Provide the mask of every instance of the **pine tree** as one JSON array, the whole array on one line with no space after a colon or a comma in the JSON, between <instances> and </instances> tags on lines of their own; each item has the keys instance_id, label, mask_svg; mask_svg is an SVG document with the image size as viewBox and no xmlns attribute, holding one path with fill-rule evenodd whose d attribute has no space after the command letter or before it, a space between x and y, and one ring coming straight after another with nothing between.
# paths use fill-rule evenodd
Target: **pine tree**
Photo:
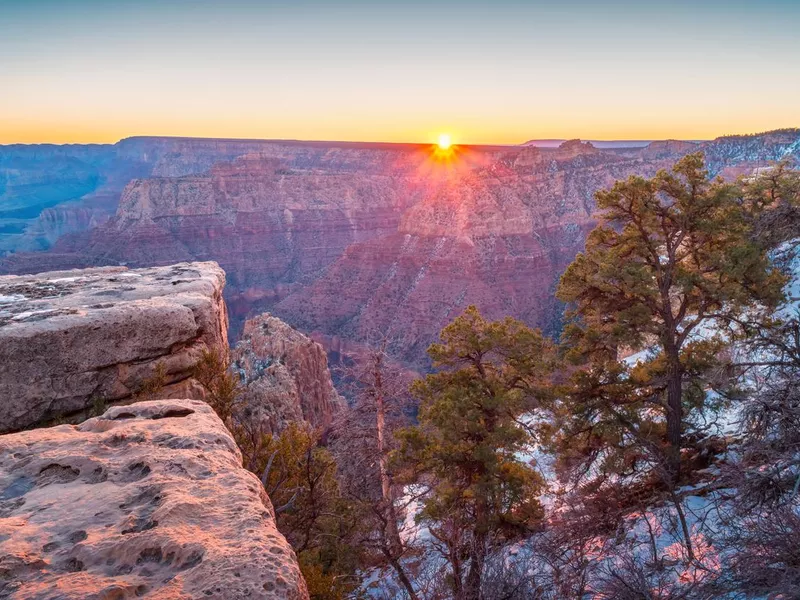
<instances>
[{"instance_id":1,"label":"pine tree","mask_svg":"<svg viewBox=\"0 0 800 600\"><path fill-rule=\"evenodd\" d=\"M360 508L362 528L357 543L367 553L372 564L391 567L409 600L419 600L410 571L406 565L416 552L415 545L400 525L405 517L404 497L395 482L389 462L390 455L395 446L393 431L411 422L408 413L411 398L408 391L411 375L400 368L390 357L387 350L392 338L388 335L383 335L363 352L353 364L340 368L338 374L349 393L350 407L337 418L332 427L330 442L337 460L343 495Z\"/></svg>"},{"instance_id":2,"label":"pine tree","mask_svg":"<svg viewBox=\"0 0 800 600\"><path fill-rule=\"evenodd\" d=\"M741 330L734 327L758 307L773 307L782 298L783 275L770 264L765 245L757 241L741 185L709 180L700 152L682 158L670 172L660 171L652 180L634 176L596 195L601 221L587 240L585 252L577 256L561 279L557 297L571 305L570 322L563 335L568 357L583 366L575 374L567 409L569 415L560 436L565 459L581 465L586 473L594 466L597 472L630 473L649 462L672 490L680 477L680 456L693 416L709 407L706 392L711 374L719 367L721 353ZM623 352L645 352L634 367L619 359Z\"/></svg>"},{"instance_id":3,"label":"pine tree","mask_svg":"<svg viewBox=\"0 0 800 600\"><path fill-rule=\"evenodd\" d=\"M458 600L476 600L480 593L482 571L492 542L507 539L534 526L543 516L538 499L543 483L541 477L519 454L529 450L532 441L527 424L535 410L544 408L546 397L543 392L552 370L553 348L541 334L510 318L497 322L486 322L474 306L470 308L442 331L440 344L431 345L429 352L437 372L416 383L411 391L420 399L419 426L400 432L403 443L399 460L427 491L422 495L423 507L419 519L426 525L449 563L453 593Z\"/></svg>"}]
</instances>

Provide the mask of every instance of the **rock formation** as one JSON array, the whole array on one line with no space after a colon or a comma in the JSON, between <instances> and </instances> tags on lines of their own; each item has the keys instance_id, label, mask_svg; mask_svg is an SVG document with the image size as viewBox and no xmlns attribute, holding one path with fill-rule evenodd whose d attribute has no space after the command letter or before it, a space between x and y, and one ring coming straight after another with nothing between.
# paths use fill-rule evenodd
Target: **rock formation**
<instances>
[{"instance_id":1,"label":"rock formation","mask_svg":"<svg viewBox=\"0 0 800 600\"><path fill-rule=\"evenodd\" d=\"M206 403L189 400L163 400L116 407L77 426L67 425L0 436L0 597L13 599L116 600L140 597L165 599L228 599L301 600L309 598L293 551L275 526L274 512L259 480L241 467L241 455L227 430Z\"/></svg>"},{"instance_id":2,"label":"rock formation","mask_svg":"<svg viewBox=\"0 0 800 600\"><path fill-rule=\"evenodd\" d=\"M222 296L226 274L214 263L184 263L168 267L131 270L124 267L110 267L73 271L51 272L33 276L0 276L0 432L16 430L110 403L132 400L144 387L164 383L164 394L197 394L190 376L192 368L203 351L209 349L220 351L227 349L227 312Z\"/></svg>"},{"instance_id":3,"label":"rock formation","mask_svg":"<svg viewBox=\"0 0 800 600\"><path fill-rule=\"evenodd\" d=\"M243 334L233 353L234 367L240 374L243 386L242 403L248 417L262 422L265 432L278 433L291 421L306 421L315 427L328 427L335 413L346 405L333 386L325 352L320 345L269 314L264 314L245 322Z\"/></svg>"},{"instance_id":4,"label":"rock formation","mask_svg":"<svg viewBox=\"0 0 800 600\"><path fill-rule=\"evenodd\" d=\"M22 144L0 145L0 253L39 250L46 248L63 234L84 231L103 222L114 213L122 191L131 179L154 177L178 177L206 171L218 162L229 162L247 153L262 152L285 158L295 156L305 165L310 165L328 150L323 146L308 143L298 152L297 143L256 140L197 139L175 138L132 137L113 144L74 144L64 145L42 144L26 145ZM43 214L50 208L64 209L65 213L53 215ZM81 208L89 211L89 219L77 210Z\"/></svg>"}]
</instances>

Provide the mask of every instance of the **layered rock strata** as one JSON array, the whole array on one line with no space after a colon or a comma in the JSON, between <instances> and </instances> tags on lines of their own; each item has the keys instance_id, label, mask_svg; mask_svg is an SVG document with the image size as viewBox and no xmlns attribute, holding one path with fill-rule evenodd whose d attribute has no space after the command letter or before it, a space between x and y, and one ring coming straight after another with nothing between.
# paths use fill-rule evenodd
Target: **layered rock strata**
<instances>
[{"instance_id":1,"label":"layered rock strata","mask_svg":"<svg viewBox=\"0 0 800 600\"><path fill-rule=\"evenodd\" d=\"M392 335L392 354L415 367L427 367L424 351L444 324L473 303L490 319L510 315L556 334L562 309L552 297L560 273L582 248L594 217L594 193L629 175L651 176L691 151L703 150L710 173L734 177L778 160L800 165L800 130L782 130L751 136L731 136L707 142L658 141L643 147L600 147L577 140L566 141L556 148L459 146L446 155L430 147L414 145L217 140L133 139L118 143L118 157L151 170L125 186L115 217L85 232L64 234L47 253L16 252L0 260L0 271L22 272L104 264L150 265L189 260L218 260L228 273L227 297L234 337L238 336L246 318L267 311L320 339L340 340L344 346L367 342L378 331ZM48 238L79 227L78 220L42 218Z\"/></svg>"},{"instance_id":2,"label":"layered rock strata","mask_svg":"<svg viewBox=\"0 0 800 600\"><path fill-rule=\"evenodd\" d=\"M288 423L305 421L316 427L324 429L331 423L335 414L345 406L344 400L337 392L333 386L325 352L321 345L290 327L280 320L268 314L263 314L245 322L242 338L233 352L234 361L233 366L239 374L243 385L242 404L249 418L260 422L265 431L278 434Z\"/></svg>"}]
</instances>

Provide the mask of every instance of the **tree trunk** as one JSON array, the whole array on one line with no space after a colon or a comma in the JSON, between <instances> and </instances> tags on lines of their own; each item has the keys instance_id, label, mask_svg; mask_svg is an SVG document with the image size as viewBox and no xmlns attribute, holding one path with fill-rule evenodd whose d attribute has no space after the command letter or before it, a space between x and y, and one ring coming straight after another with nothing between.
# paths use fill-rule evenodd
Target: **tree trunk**
<instances>
[{"instance_id":1,"label":"tree trunk","mask_svg":"<svg viewBox=\"0 0 800 600\"><path fill-rule=\"evenodd\" d=\"M680 500L675 493L674 489L670 489L670 494L674 504L682 530L683 537L684 537L688 560L691 562L695 560L691 536L682 506Z\"/></svg>"},{"instance_id":2,"label":"tree trunk","mask_svg":"<svg viewBox=\"0 0 800 600\"><path fill-rule=\"evenodd\" d=\"M375 385L376 421L378 451L382 498L386 509L386 521L387 525L386 534L390 556L390 563L393 567L399 579L409 596L410 600L418 600L417 595L399 560L403 553L403 547L398 528L398 517L393 498L391 480L388 469L388 460L385 439L385 407L382 372L382 358L379 354L375 359L374 381Z\"/></svg>"},{"instance_id":3,"label":"tree trunk","mask_svg":"<svg viewBox=\"0 0 800 600\"><path fill-rule=\"evenodd\" d=\"M449 556L452 572L452 584L455 600L465 600L464 592L462 584L462 570L460 560L457 555L457 549L451 546L449 549Z\"/></svg>"},{"instance_id":4,"label":"tree trunk","mask_svg":"<svg viewBox=\"0 0 800 600\"><path fill-rule=\"evenodd\" d=\"M680 477L680 453L682 445L682 374L679 360L672 360L669 369L667 387L667 445L666 467L668 483L671 487L676 484Z\"/></svg>"},{"instance_id":5,"label":"tree trunk","mask_svg":"<svg viewBox=\"0 0 800 600\"><path fill-rule=\"evenodd\" d=\"M402 552L402 542L400 538L397 523L398 519L392 495L390 475L388 469L388 459L385 438L385 406L381 368L381 358L377 357L375 367L375 388L377 443L382 498L387 508L388 535L390 547L395 557L399 557Z\"/></svg>"},{"instance_id":6,"label":"tree trunk","mask_svg":"<svg viewBox=\"0 0 800 600\"><path fill-rule=\"evenodd\" d=\"M481 590L481 581L486 555L489 528L486 522L488 510L483 500L479 500L476 507L475 516L475 524L472 536L470 552L470 563L464 587L464 591L463 600L480 600Z\"/></svg>"},{"instance_id":7,"label":"tree trunk","mask_svg":"<svg viewBox=\"0 0 800 600\"><path fill-rule=\"evenodd\" d=\"M486 549L486 532L481 532L474 535L472 542L472 548L470 554L470 564L463 591L463 600L480 600L481 584L481 579L485 561Z\"/></svg>"},{"instance_id":8,"label":"tree trunk","mask_svg":"<svg viewBox=\"0 0 800 600\"><path fill-rule=\"evenodd\" d=\"M418 600L418 596L411 582L407 576L402 566L396 558L391 558L390 562L395 570L401 584L408 594L410 600Z\"/></svg>"}]
</instances>

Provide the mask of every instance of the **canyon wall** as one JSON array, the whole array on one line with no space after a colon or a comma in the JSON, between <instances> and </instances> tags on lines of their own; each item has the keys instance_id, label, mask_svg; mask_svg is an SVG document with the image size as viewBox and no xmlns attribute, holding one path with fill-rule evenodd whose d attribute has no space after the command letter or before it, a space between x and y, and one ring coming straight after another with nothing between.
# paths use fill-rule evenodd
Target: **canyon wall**
<instances>
[{"instance_id":1,"label":"canyon wall","mask_svg":"<svg viewBox=\"0 0 800 600\"><path fill-rule=\"evenodd\" d=\"M69 600L155 598L237 600L243 598L270 600L307 600L308 594L293 550L276 528L274 511L259 479L241 467L242 457L231 435L206 403L189 400L161 400L114 408L79 425L66 425L0 436L0 596L13 599L56 598Z\"/></svg>"},{"instance_id":2,"label":"canyon wall","mask_svg":"<svg viewBox=\"0 0 800 600\"><path fill-rule=\"evenodd\" d=\"M332 383L326 354L321 345L268 314L262 314L245 322L242 337L233 351L233 367L239 373L243 388L241 401L249 419L260 422L265 432L278 433L290 422L306 421L316 428L327 429L336 414L346 406L344 399L338 394Z\"/></svg>"},{"instance_id":3,"label":"canyon wall","mask_svg":"<svg viewBox=\"0 0 800 600\"><path fill-rule=\"evenodd\" d=\"M423 368L427 365L424 350L441 328L469 304L475 304L491 319L509 314L552 333L558 331L561 309L552 296L559 275L580 249L593 224L594 192L632 174L651 176L691 151L704 150L711 173L734 176L784 158L799 164L800 130L783 130L755 136L734 136L703 143L660 141L642 147L601 149L574 139L554 148L457 146L450 154L420 145L136 138L118 143L117 152L132 164L146 164L150 174L128 182L121 194L115 216L89 230L60 236L46 253L17 252L0 261L0 270L19 273L66 267L114 264L141 266L191 260L217 260L229 274L226 294L234 339L239 336L246 318L268 311L319 340L334 340L338 348L370 340L377 332L392 337L392 352L407 363Z\"/></svg>"},{"instance_id":4,"label":"canyon wall","mask_svg":"<svg viewBox=\"0 0 800 600\"><path fill-rule=\"evenodd\" d=\"M161 388L163 396L196 397L203 393L191 376L192 369L204 350L226 352L228 321L222 294L226 276L216 263L184 263L167 267L132 270L122 267L107 267L76 271L49 272L38 275L0 277L0 433L24 428L84 411L96 410L108 403L129 401L148 388Z\"/></svg>"},{"instance_id":5,"label":"canyon wall","mask_svg":"<svg viewBox=\"0 0 800 600\"><path fill-rule=\"evenodd\" d=\"M90 229L114 214L123 189L132 179L163 176L175 177L204 172L219 162L230 161L241 155L254 152L268 152L280 157L294 156L304 164L311 164L319 154L324 154L326 148L306 149L298 153L296 143L261 140L245 140L132 137L113 144L70 144L0 145L0 256L11 252L43 250L49 248L61 235ZM53 207L60 211L56 215L44 213Z\"/></svg>"}]
</instances>

